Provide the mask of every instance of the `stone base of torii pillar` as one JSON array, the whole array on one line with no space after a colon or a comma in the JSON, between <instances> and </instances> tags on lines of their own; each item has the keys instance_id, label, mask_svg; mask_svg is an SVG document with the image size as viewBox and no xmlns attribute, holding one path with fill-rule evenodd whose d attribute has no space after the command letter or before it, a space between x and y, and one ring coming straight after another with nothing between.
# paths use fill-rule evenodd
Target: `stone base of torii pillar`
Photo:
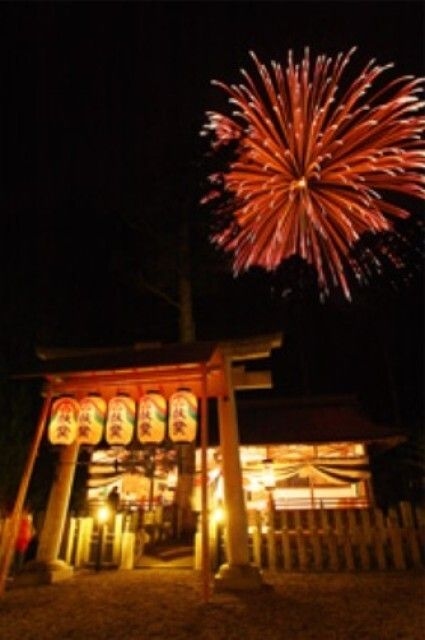
<instances>
[{"instance_id":1,"label":"stone base of torii pillar","mask_svg":"<svg viewBox=\"0 0 425 640\"><path fill-rule=\"evenodd\" d=\"M14 582L17 586L27 586L56 583L71 578L74 574L74 570L72 566L61 560L56 560L49 562L34 560L27 563L22 571L15 577Z\"/></svg>"},{"instance_id":2,"label":"stone base of torii pillar","mask_svg":"<svg viewBox=\"0 0 425 640\"><path fill-rule=\"evenodd\" d=\"M262 589L266 586L263 582L261 572L258 567L251 565L235 565L223 564L217 573L214 577L214 587L215 591L226 591L230 590L243 591L243 590L250 591L258 589Z\"/></svg>"}]
</instances>

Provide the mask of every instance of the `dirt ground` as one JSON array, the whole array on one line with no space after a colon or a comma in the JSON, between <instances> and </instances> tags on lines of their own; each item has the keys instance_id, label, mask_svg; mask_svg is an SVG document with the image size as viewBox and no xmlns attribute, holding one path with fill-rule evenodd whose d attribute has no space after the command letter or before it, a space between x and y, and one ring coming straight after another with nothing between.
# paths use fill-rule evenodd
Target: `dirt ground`
<instances>
[{"instance_id":1,"label":"dirt ground","mask_svg":"<svg viewBox=\"0 0 425 640\"><path fill-rule=\"evenodd\" d=\"M265 588L258 592L240 593L213 593L208 603L202 603L202 585L199 573L186 569L146 569L133 571L82 572L70 580L53 585L30 587L11 587L0 601L0 640L187 640L321 640L422 640L425 636L425 574L421 572L344 574L264 574Z\"/></svg>"}]
</instances>

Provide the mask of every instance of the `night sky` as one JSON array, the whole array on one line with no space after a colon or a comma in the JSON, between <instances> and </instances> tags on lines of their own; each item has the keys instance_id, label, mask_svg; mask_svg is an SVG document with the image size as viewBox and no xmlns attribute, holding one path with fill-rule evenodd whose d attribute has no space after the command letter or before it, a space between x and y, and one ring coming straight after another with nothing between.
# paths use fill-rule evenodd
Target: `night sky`
<instances>
[{"instance_id":1,"label":"night sky","mask_svg":"<svg viewBox=\"0 0 425 640\"><path fill-rule=\"evenodd\" d=\"M402 229L410 238L404 275L389 273L372 279L370 286L354 289L351 304L336 291L325 303L319 300L313 275L298 264L285 265L275 277L255 270L235 281L226 260L208 245L208 217L199 204L208 171L207 145L199 135L207 110L224 107L223 94L209 83L213 77L230 83L240 81L239 67L252 69L248 51L252 49L266 62L272 59L286 60L288 48L300 59L305 45L310 46L312 57L322 53L331 55L359 46L349 68L360 70L372 58L383 64L394 61L396 75L424 73L424 20L422 2L220 2L62 3L1 3L0 11L2 59L1 144L1 274L1 343L3 368L14 370L27 367L37 345L60 346L126 345L142 341L177 341L177 311L145 286L154 283L169 295L174 295L176 241L182 209L190 217L195 321L199 340L280 331L285 335L285 347L274 361L277 392L285 394L356 393L375 418L417 425L421 421L423 386L423 308L422 259L416 250L423 240L414 222L424 214L421 202L408 204L415 218Z\"/></svg>"}]
</instances>

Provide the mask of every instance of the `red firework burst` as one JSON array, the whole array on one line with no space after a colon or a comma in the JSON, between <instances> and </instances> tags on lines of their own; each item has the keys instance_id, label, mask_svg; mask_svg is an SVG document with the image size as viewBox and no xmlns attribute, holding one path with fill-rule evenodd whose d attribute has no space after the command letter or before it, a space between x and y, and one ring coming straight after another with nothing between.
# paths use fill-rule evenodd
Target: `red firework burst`
<instances>
[{"instance_id":1,"label":"red firework burst","mask_svg":"<svg viewBox=\"0 0 425 640\"><path fill-rule=\"evenodd\" d=\"M274 271L286 258L297 254L316 268L320 288L327 292L330 279L350 297L346 271L351 268L359 280L363 277L361 265L350 255L350 249L364 232L392 231L394 219L408 217L408 210L386 199L389 193L394 192L425 199L424 101L419 97L425 79L406 76L397 78L371 94L370 89L380 74L394 65L378 66L372 59L337 100L338 87L344 70L355 50L337 56L335 60L320 55L312 65L307 48L301 64L295 64L289 51L287 69L272 61L270 70L251 52L260 80L257 86L245 70L241 71L246 83L229 86L219 81L212 81L228 94L228 103L237 108L229 115L209 111L201 135L212 135L211 147L215 150L234 142L235 158L224 172L210 176L211 182L221 181L225 193L231 197L231 219L227 215L229 207L218 207L217 212L223 219L222 229L213 236L213 241L233 254L233 266L236 274L255 265ZM203 200L214 199L221 192L214 190Z\"/></svg>"}]
</instances>

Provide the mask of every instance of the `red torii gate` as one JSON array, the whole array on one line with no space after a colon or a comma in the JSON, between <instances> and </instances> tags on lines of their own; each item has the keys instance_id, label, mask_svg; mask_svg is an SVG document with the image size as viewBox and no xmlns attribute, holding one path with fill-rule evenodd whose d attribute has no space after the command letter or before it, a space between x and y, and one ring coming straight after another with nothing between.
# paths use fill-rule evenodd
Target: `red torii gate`
<instances>
[{"instance_id":1,"label":"red torii gate","mask_svg":"<svg viewBox=\"0 0 425 640\"><path fill-rule=\"evenodd\" d=\"M16 540L19 522L40 444L45 431L52 399L63 394L72 394L78 401L89 392L99 393L107 400L120 391L136 398L149 389L156 388L167 398L179 387L188 387L201 401L201 468L202 490L201 510L203 599L207 602L210 592L207 486L207 467L208 421L207 402L210 397L218 401L219 428L227 521L227 564L222 566L215 578L216 588L247 589L257 588L261 583L260 571L249 563L247 523L244 501L239 456L239 441L234 393L236 389L271 388L270 371L246 371L244 363L255 359L269 357L273 348L281 347L283 337L279 334L222 342L204 342L124 349L56 351L46 354L37 371L18 377L23 378L43 377L44 381L44 402L15 501L8 538L0 567L0 595L4 593L6 580ZM36 558L32 568L35 582L52 582L71 576L73 569L57 558L65 524L78 455L78 443L61 447L58 472L52 485Z\"/></svg>"}]
</instances>

